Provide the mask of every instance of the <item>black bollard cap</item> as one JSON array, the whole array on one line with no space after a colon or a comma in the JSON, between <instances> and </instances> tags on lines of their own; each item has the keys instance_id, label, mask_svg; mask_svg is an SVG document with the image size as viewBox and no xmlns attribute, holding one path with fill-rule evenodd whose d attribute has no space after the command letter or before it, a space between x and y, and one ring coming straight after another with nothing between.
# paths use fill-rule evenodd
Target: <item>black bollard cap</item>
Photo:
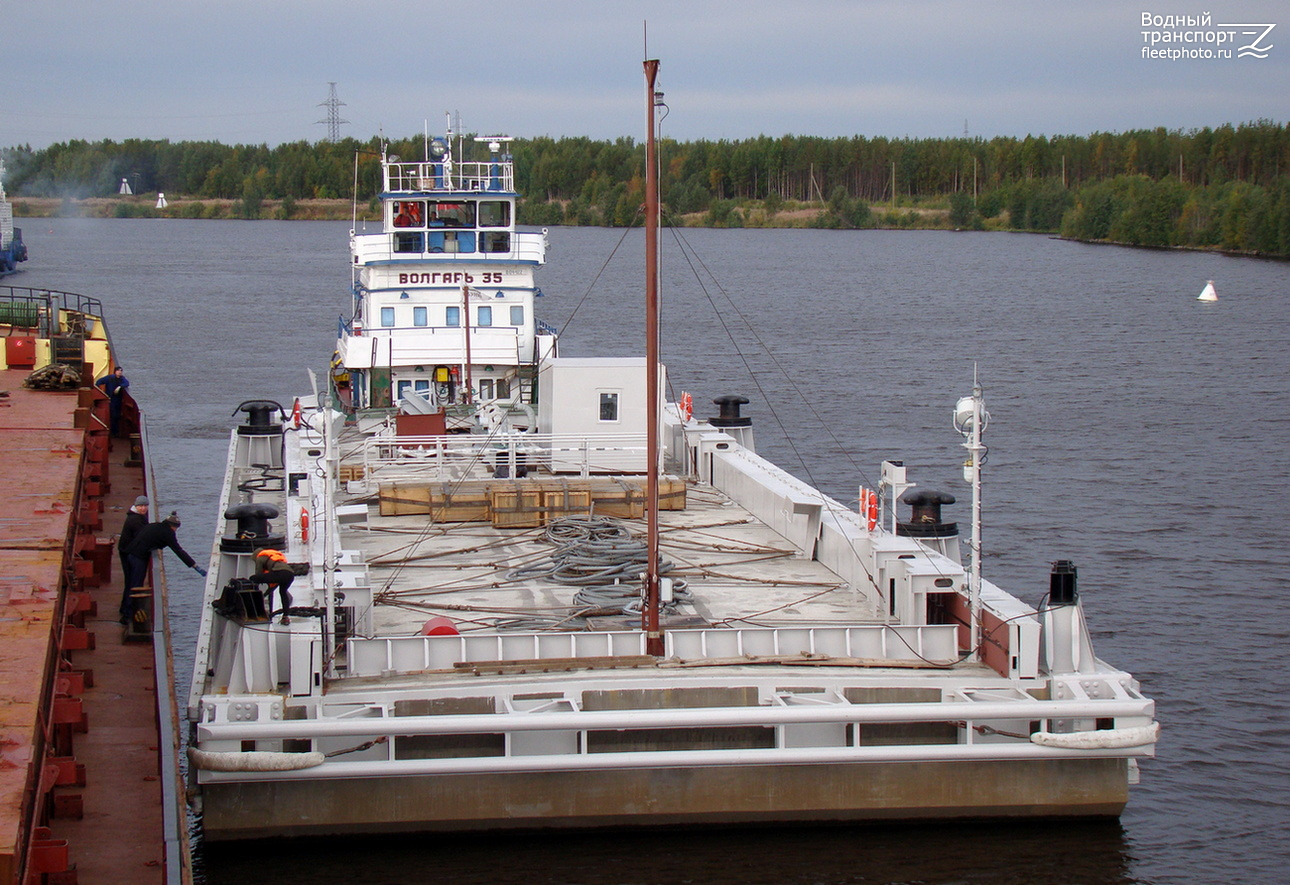
<instances>
[{"instance_id":1,"label":"black bollard cap","mask_svg":"<svg viewBox=\"0 0 1290 885\"><path fill-rule=\"evenodd\" d=\"M1077 582L1077 570L1073 562L1066 560L1059 560L1053 563L1050 579L1049 604L1053 606L1064 605L1074 605L1078 599Z\"/></svg>"}]
</instances>

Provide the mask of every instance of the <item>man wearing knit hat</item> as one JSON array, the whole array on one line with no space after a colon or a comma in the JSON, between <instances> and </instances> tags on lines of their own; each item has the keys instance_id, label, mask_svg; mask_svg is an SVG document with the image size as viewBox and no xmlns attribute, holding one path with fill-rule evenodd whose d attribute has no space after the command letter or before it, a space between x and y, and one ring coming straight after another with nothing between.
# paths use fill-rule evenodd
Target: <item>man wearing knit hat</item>
<instances>
[{"instance_id":1,"label":"man wearing knit hat","mask_svg":"<svg viewBox=\"0 0 1290 885\"><path fill-rule=\"evenodd\" d=\"M130 599L132 586L130 568L127 563L126 549L133 543L139 532L148 524L149 499L141 495L135 499L134 503L127 512L119 537L117 546L122 569L124 587L122 600L119 611L122 618L128 619L134 609Z\"/></svg>"},{"instance_id":2,"label":"man wearing knit hat","mask_svg":"<svg viewBox=\"0 0 1290 885\"><path fill-rule=\"evenodd\" d=\"M141 586L146 578L148 563L153 552L168 547L178 556L183 563L205 577L208 571L196 565L193 559L178 543L175 531L181 523L177 513L173 511L164 520L148 524L139 531L125 552L127 564L127 582L131 589ZM136 615L134 603L132 598L122 607L130 610L121 614L123 624Z\"/></svg>"}]
</instances>

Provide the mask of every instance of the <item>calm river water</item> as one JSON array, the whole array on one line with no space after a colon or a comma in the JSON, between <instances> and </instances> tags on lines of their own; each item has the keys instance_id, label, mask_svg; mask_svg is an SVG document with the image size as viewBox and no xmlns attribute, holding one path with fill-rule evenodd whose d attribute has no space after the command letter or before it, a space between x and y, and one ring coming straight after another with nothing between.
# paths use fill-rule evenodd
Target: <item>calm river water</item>
<instances>
[{"instance_id":1,"label":"calm river water","mask_svg":"<svg viewBox=\"0 0 1290 885\"><path fill-rule=\"evenodd\" d=\"M883 457L903 458L920 484L956 492L961 523L970 499L958 467L964 456L949 418L978 371L992 416L984 502L987 576L1034 603L1044 594L1051 560L1075 560L1098 655L1133 672L1157 702L1164 735L1119 823L818 828L421 839L219 847L202 858L210 885L233 883L664 883L1276 883L1290 867L1290 715L1287 711L1290 533L1285 513L1290 474L1290 265L1214 255L1087 246L1026 235L924 232L686 231L682 254L666 231L664 353L674 389L692 391L700 415L714 395L747 394L761 451L840 498L854 500L858 484L873 486ZM161 505L185 516L180 541L201 557L214 530L230 415L242 400L265 397L285 402L310 387L306 367L325 368L348 296L347 223L53 219L23 224L32 258L11 285L56 288L102 298L134 392L148 414ZM642 234L614 230L552 228L539 316L564 329L563 355L640 353ZM186 690L200 589L193 572L171 569L182 690ZM1218 303L1195 300L1207 278L1217 281Z\"/></svg>"}]
</instances>

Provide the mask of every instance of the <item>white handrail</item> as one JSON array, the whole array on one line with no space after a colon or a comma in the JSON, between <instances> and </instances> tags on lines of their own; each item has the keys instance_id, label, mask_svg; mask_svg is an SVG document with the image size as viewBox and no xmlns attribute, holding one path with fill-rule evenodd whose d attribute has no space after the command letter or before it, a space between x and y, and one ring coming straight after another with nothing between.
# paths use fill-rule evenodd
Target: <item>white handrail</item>
<instances>
[{"instance_id":1,"label":"white handrail","mask_svg":"<svg viewBox=\"0 0 1290 885\"><path fill-rule=\"evenodd\" d=\"M1151 720L1155 703L1148 699L1086 699L1078 701L1044 701L1029 698L1005 701L918 703L844 703L814 706L765 706L656 709L644 710L519 712L464 715L460 714L241 722L202 722L197 729L200 741L307 739L393 735L465 734L542 731L580 731L747 726L834 723L902 723L1129 717Z\"/></svg>"},{"instance_id":2,"label":"white handrail","mask_svg":"<svg viewBox=\"0 0 1290 885\"><path fill-rule=\"evenodd\" d=\"M676 751L532 755L346 762L331 760L319 766L299 771L223 773L203 770L200 775L202 783L226 783L255 781L344 779L366 777L396 778L423 775L455 775L466 774L643 769L686 769L725 766L772 766L841 763L900 763L1115 758L1154 756L1154 743L1126 749L1061 749L1024 742L891 746L854 746Z\"/></svg>"},{"instance_id":3,"label":"white handrail","mask_svg":"<svg viewBox=\"0 0 1290 885\"><path fill-rule=\"evenodd\" d=\"M511 464L517 456L530 469L548 468L557 463L564 469L575 469L583 478L595 472L633 472L628 465L643 462L645 439L640 434L568 435L513 433L488 436L480 434L437 436L382 436L369 439L363 448L366 476L376 479L398 477L442 481L458 479L461 471L494 463L501 457Z\"/></svg>"}]
</instances>

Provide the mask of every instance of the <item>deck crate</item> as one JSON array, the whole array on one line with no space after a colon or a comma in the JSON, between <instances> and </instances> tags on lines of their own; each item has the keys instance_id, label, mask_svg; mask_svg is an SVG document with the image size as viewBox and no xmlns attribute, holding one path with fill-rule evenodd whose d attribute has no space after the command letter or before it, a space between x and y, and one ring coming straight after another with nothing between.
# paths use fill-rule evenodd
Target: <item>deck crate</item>
<instances>
[{"instance_id":1,"label":"deck crate","mask_svg":"<svg viewBox=\"0 0 1290 885\"><path fill-rule=\"evenodd\" d=\"M488 489L488 499L490 507L492 526L499 528L525 528L538 527L544 524L543 491L536 485L519 481L509 483L491 485Z\"/></svg>"}]
</instances>

